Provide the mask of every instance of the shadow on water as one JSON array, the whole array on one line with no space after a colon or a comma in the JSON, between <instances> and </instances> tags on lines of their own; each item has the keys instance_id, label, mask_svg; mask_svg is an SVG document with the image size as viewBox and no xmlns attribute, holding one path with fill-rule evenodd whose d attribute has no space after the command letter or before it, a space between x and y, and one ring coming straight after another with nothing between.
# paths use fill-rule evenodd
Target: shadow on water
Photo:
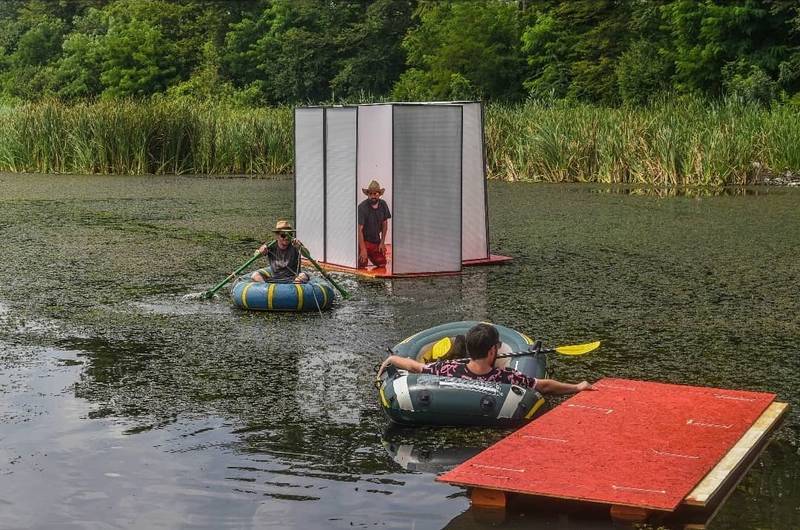
<instances>
[{"instance_id":1,"label":"shadow on water","mask_svg":"<svg viewBox=\"0 0 800 530\"><path fill-rule=\"evenodd\" d=\"M0 212L0 235L5 243L0 268L0 387L3 397L1 435L11 463L1 469L12 478L0 486L0 527L49 527L65 521L86 525L237 527L339 527L384 525L390 528L587 527L609 525L588 515L519 508L493 522L469 509L464 490L432 481L436 472L500 439L505 431L452 429L388 430L371 382L387 347L430 325L461 319L489 320L511 326L552 346L603 339L602 349L580 358L551 357L548 362L555 378L577 380L609 376L772 391L793 407L784 427L714 521L714 528L799 527L800 479L797 348L800 325L795 287L800 274L795 245L800 238L796 190L694 196L596 192L594 187L490 183L491 250L515 257L505 267L469 268L461 276L385 281L334 275L354 297L322 314L271 314L234 310L224 290L209 302L184 296L206 291L249 257L276 218L291 213L292 181L177 177L52 177L4 175Z\"/></svg>"}]
</instances>

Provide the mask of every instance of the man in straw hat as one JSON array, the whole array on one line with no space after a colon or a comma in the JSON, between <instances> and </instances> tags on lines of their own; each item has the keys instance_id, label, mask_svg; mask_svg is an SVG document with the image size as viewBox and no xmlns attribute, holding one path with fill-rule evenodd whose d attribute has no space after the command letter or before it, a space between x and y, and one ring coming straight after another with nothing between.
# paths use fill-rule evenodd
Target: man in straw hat
<instances>
[{"instance_id":1,"label":"man in straw hat","mask_svg":"<svg viewBox=\"0 0 800 530\"><path fill-rule=\"evenodd\" d=\"M362 188L362 192L369 197L358 205L358 239L359 251L358 268L365 268L370 261L377 267L382 267L386 265L386 249L385 242L388 229L388 220L392 217L387 203L381 197L385 191L376 180L372 180L366 188Z\"/></svg>"},{"instance_id":2,"label":"man in straw hat","mask_svg":"<svg viewBox=\"0 0 800 530\"><path fill-rule=\"evenodd\" d=\"M293 283L305 283L309 281L309 276L300 270L301 257L299 249L302 245L299 240L293 238L294 230L288 220L278 220L273 231L275 240L268 244L263 245L257 250L261 254L267 256L269 263L269 269L260 269L251 274L251 279L258 282Z\"/></svg>"}]
</instances>

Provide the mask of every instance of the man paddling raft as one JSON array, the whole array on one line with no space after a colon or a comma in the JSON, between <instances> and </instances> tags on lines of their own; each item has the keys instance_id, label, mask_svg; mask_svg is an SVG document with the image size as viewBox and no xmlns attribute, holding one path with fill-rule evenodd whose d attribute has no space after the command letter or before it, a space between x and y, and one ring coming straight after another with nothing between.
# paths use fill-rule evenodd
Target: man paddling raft
<instances>
[{"instance_id":1,"label":"man paddling raft","mask_svg":"<svg viewBox=\"0 0 800 530\"><path fill-rule=\"evenodd\" d=\"M278 220L274 230L275 240L260 247L257 252L266 256L269 262L269 269L263 268L251 273L251 279L256 282L291 283L306 283L310 280L307 273L300 271L302 242L292 237L295 231L288 220Z\"/></svg>"},{"instance_id":2,"label":"man paddling raft","mask_svg":"<svg viewBox=\"0 0 800 530\"><path fill-rule=\"evenodd\" d=\"M444 360L426 364L411 358L394 355L390 355L379 368L378 378L389 365L409 372L429 374L438 376L480 380L516 385L531 388L543 394L553 394L557 395L575 393L585 390L596 390L587 380L577 384L564 383L557 380L529 377L516 370L509 368L498 368L494 366L498 351L502 345L497 329L490 324L478 323L467 331L465 339L469 359L467 363L457 360Z\"/></svg>"}]
</instances>

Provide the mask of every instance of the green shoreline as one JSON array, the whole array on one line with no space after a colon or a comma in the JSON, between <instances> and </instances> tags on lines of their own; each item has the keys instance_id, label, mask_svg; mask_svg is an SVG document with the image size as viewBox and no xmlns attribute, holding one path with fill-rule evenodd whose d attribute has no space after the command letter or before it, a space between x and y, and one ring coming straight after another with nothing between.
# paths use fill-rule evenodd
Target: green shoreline
<instances>
[{"instance_id":1,"label":"green shoreline","mask_svg":"<svg viewBox=\"0 0 800 530\"><path fill-rule=\"evenodd\" d=\"M533 101L522 104L487 104L485 118L488 177L506 181L584 182L687 186L716 186L796 182L800 169L800 107L780 104L769 108L732 101L710 102L697 98L672 98L643 108L615 108ZM23 173L84 174L182 174L241 175L285 174L293 172L292 107L244 108L223 104L156 99L145 101L103 101L71 105L50 101L0 108L0 171Z\"/></svg>"}]
</instances>

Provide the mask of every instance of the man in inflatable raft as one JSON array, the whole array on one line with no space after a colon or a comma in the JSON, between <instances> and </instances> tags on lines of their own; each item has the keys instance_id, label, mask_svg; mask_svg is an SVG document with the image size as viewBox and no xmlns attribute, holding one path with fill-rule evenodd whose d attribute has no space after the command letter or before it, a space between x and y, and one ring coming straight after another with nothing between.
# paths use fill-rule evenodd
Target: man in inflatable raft
<instances>
[{"instance_id":1,"label":"man in inflatable raft","mask_svg":"<svg viewBox=\"0 0 800 530\"><path fill-rule=\"evenodd\" d=\"M439 376L482 380L528 387L544 394L566 394L579 392L585 390L595 390L586 380L576 384L565 383L552 379L538 379L527 376L514 369L494 367L498 350L501 346L499 334L494 326L484 323L479 323L469 329L466 335L466 348L470 361L466 363L456 360L444 360L425 364L414 359L394 355L390 355L381 366L378 372L379 377L389 364L409 372L430 374Z\"/></svg>"},{"instance_id":2,"label":"man in inflatable raft","mask_svg":"<svg viewBox=\"0 0 800 530\"><path fill-rule=\"evenodd\" d=\"M293 238L294 230L289 222L285 220L278 220L274 230L275 240L267 244L262 245L257 251L268 258L269 269L259 269L251 274L251 279L256 282L292 283L305 283L309 282L309 276L300 270L301 259L300 250L302 243L298 240Z\"/></svg>"}]
</instances>

